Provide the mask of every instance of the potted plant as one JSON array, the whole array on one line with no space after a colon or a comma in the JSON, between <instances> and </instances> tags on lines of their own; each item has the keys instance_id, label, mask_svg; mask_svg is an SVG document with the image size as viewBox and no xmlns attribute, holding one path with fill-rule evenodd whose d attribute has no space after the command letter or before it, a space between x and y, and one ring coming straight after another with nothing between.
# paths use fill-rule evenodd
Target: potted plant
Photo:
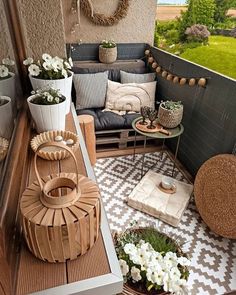
<instances>
[{"instance_id":1,"label":"potted plant","mask_svg":"<svg viewBox=\"0 0 236 295\"><path fill-rule=\"evenodd\" d=\"M28 104L31 114L36 125L36 128L39 133L52 130L65 130L66 104L66 96L61 95L59 91L52 88L42 89L30 92L32 94L27 100Z\"/></svg>"},{"instance_id":2,"label":"potted plant","mask_svg":"<svg viewBox=\"0 0 236 295\"><path fill-rule=\"evenodd\" d=\"M12 105L11 98L6 96L0 96L0 137L7 138L5 139L10 139L12 133L13 127L13 120Z\"/></svg>"},{"instance_id":3,"label":"potted plant","mask_svg":"<svg viewBox=\"0 0 236 295\"><path fill-rule=\"evenodd\" d=\"M128 292L126 293L139 295L144 294L149 294L153 295L160 294L185 294L187 287L187 280L189 276L188 266L191 264L186 254L184 254L178 244L173 239L151 227L141 228L132 227L120 235L115 235L115 246L121 269L124 280L124 290Z\"/></svg>"},{"instance_id":4,"label":"potted plant","mask_svg":"<svg viewBox=\"0 0 236 295\"><path fill-rule=\"evenodd\" d=\"M160 124L164 127L169 128L174 128L178 126L181 123L183 115L183 106L181 102L182 101L176 101L178 102L166 100L168 101L161 102L159 107L158 114L158 120Z\"/></svg>"},{"instance_id":5,"label":"potted plant","mask_svg":"<svg viewBox=\"0 0 236 295\"><path fill-rule=\"evenodd\" d=\"M111 40L103 40L100 45L99 48L99 58L100 62L108 64L115 62L117 58L117 47L115 42Z\"/></svg>"},{"instance_id":6,"label":"potted plant","mask_svg":"<svg viewBox=\"0 0 236 295\"><path fill-rule=\"evenodd\" d=\"M15 95L15 74L13 73L14 69L15 62L9 58L7 58L9 57L2 59L2 63L0 63L0 95L2 95L10 97L12 101L13 106L14 105Z\"/></svg>"},{"instance_id":7,"label":"potted plant","mask_svg":"<svg viewBox=\"0 0 236 295\"><path fill-rule=\"evenodd\" d=\"M29 76L33 89L34 90L46 88L51 87L60 91L60 93L66 97L66 115L70 110L71 98L72 80L73 72L70 71L73 65L71 57L68 60L57 57L53 57L46 53L44 53L41 60L34 61L33 58L30 57L23 61L24 65L28 66Z\"/></svg>"}]
</instances>

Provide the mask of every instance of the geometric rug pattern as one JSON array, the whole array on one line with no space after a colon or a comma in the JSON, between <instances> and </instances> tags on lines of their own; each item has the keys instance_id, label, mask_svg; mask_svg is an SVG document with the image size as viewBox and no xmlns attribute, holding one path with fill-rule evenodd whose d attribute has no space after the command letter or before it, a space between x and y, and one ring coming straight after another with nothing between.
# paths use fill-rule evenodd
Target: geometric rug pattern
<instances>
[{"instance_id":1,"label":"geometric rug pattern","mask_svg":"<svg viewBox=\"0 0 236 295\"><path fill-rule=\"evenodd\" d=\"M198 212L194 202L194 198L192 198L186 210L178 227L176 228L166 224L153 217L129 207L126 203L126 198L140 181L141 173L141 164L142 154L136 154L135 161L132 155L110 158L106 158L98 159L94 169L97 181L101 194L111 231L122 231L129 227L132 221L136 221L141 225L153 225L161 231L166 233L172 237L177 239L185 252L189 254L191 259L191 263L189 281L189 295L220 295L236 289L236 241L220 237L212 232L202 220ZM167 175L171 175L173 164L167 153L164 153L162 158L160 152L145 154L145 161L144 174L148 171L150 166L156 165L151 169L157 172ZM184 175L175 167L173 178L188 183Z\"/></svg>"}]
</instances>

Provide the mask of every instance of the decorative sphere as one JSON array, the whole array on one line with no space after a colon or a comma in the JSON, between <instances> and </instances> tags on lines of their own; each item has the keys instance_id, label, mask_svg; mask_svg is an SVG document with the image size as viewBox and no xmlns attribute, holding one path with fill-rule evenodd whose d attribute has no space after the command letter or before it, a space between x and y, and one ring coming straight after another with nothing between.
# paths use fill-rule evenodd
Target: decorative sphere
<instances>
[{"instance_id":1,"label":"decorative sphere","mask_svg":"<svg viewBox=\"0 0 236 295\"><path fill-rule=\"evenodd\" d=\"M59 135L57 136L53 139L57 142L62 142L63 141L63 137Z\"/></svg>"},{"instance_id":2,"label":"decorative sphere","mask_svg":"<svg viewBox=\"0 0 236 295\"><path fill-rule=\"evenodd\" d=\"M187 79L185 78L181 78L180 81L180 85L185 85L187 81Z\"/></svg>"},{"instance_id":3,"label":"decorative sphere","mask_svg":"<svg viewBox=\"0 0 236 295\"><path fill-rule=\"evenodd\" d=\"M189 81L189 86L194 86L196 83L196 79L195 78L191 78Z\"/></svg>"},{"instance_id":4,"label":"decorative sphere","mask_svg":"<svg viewBox=\"0 0 236 295\"><path fill-rule=\"evenodd\" d=\"M179 77L175 76L173 80L173 83L176 84L179 82Z\"/></svg>"},{"instance_id":5,"label":"decorative sphere","mask_svg":"<svg viewBox=\"0 0 236 295\"><path fill-rule=\"evenodd\" d=\"M205 86L207 81L206 80L205 78L200 78L198 82L198 85L204 87Z\"/></svg>"},{"instance_id":6,"label":"decorative sphere","mask_svg":"<svg viewBox=\"0 0 236 295\"><path fill-rule=\"evenodd\" d=\"M156 69L156 72L159 73L160 73L162 69L161 68L159 65Z\"/></svg>"},{"instance_id":7,"label":"decorative sphere","mask_svg":"<svg viewBox=\"0 0 236 295\"><path fill-rule=\"evenodd\" d=\"M163 71L162 73L162 77L165 78L167 77L168 73L167 71Z\"/></svg>"},{"instance_id":8,"label":"decorative sphere","mask_svg":"<svg viewBox=\"0 0 236 295\"><path fill-rule=\"evenodd\" d=\"M148 59L148 63L152 63L154 61L153 57L149 57Z\"/></svg>"},{"instance_id":9,"label":"decorative sphere","mask_svg":"<svg viewBox=\"0 0 236 295\"><path fill-rule=\"evenodd\" d=\"M145 50L145 55L149 55L150 54L150 50Z\"/></svg>"},{"instance_id":10,"label":"decorative sphere","mask_svg":"<svg viewBox=\"0 0 236 295\"><path fill-rule=\"evenodd\" d=\"M158 64L155 62L152 63L152 67L153 69L157 68Z\"/></svg>"}]
</instances>

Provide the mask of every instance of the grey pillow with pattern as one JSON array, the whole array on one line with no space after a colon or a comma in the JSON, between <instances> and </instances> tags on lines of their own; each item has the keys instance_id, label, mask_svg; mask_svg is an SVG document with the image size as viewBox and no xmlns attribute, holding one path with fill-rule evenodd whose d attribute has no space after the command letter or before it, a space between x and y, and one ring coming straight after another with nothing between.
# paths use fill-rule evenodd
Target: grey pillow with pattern
<instances>
[{"instance_id":1,"label":"grey pillow with pattern","mask_svg":"<svg viewBox=\"0 0 236 295\"><path fill-rule=\"evenodd\" d=\"M91 74L76 74L73 76L73 80L76 93L76 109L98 108L103 107L104 107L108 81L108 71Z\"/></svg>"},{"instance_id":2,"label":"grey pillow with pattern","mask_svg":"<svg viewBox=\"0 0 236 295\"><path fill-rule=\"evenodd\" d=\"M156 75L156 73L151 73L139 74L129 73L121 70L120 73L121 78L121 82L122 84L131 83L146 83L155 81Z\"/></svg>"}]
</instances>

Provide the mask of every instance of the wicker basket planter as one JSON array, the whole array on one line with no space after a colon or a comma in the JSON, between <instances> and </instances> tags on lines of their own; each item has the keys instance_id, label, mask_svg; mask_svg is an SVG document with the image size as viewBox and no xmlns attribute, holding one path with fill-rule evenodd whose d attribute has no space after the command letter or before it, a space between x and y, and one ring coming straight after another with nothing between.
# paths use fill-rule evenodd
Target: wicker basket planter
<instances>
[{"instance_id":1,"label":"wicker basket planter","mask_svg":"<svg viewBox=\"0 0 236 295\"><path fill-rule=\"evenodd\" d=\"M173 110L169 110L164 107L164 103L163 101L160 105L158 112L158 121L163 127L168 128L174 128L178 126L181 123L183 115L183 106L182 104L180 108Z\"/></svg>"},{"instance_id":2,"label":"wicker basket planter","mask_svg":"<svg viewBox=\"0 0 236 295\"><path fill-rule=\"evenodd\" d=\"M20 202L20 207L22 218L23 232L29 249L39 259L50 262L64 262L69 259L74 259L81 255L85 254L94 244L98 238L100 226L100 197L99 190L96 184L86 177L78 174L78 166L76 158L71 149L60 143L50 143L51 146L60 147L70 153L75 163L76 169L76 173L63 173L50 175L41 179L38 172L37 163L38 150L35 154L34 163L37 180L27 188L24 192ZM49 145L45 143L39 149Z\"/></svg>"},{"instance_id":3,"label":"wicker basket planter","mask_svg":"<svg viewBox=\"0 0 236 295\"><path fill-rule=\"evenodd\" d=\"M115 62L117 58L117 46L116 46L112 48L105 48L101 46L103 45L100 45L99 48L99 61L103 63L109 64Z\"/></svg>"}]
</instances>

